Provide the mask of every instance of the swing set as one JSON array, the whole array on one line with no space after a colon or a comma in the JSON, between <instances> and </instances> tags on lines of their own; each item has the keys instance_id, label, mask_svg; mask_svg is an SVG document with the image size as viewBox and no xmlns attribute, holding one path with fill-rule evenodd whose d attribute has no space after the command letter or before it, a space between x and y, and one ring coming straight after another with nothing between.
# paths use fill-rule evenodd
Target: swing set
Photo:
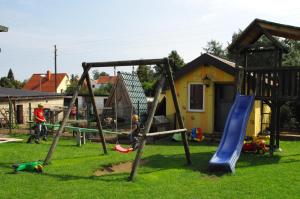
<instances>
[{"instance_id":1,"label":"swing set","mask_svg":"<svg viewBox=\"0 0 300 199\"><path fill-rule=\"evenodd\" d=\"M101 139L102 148L105 155L108 153L105 139L99 114L97 109L94 95L92 91L91 81L89 75L89 69L96 67L115 67L141 65L157 65L162 66L163 71L162 76L157 85L154 100L153 102L145 124L145 128L142 130L141 135L139 142L139 146L136 153L135 159L133 163L131 172L129 177L129 181L133 181L137 173L138 166L139 166L144 148L146 144L147 137L150 137L164 135L177 133L181 133L182 141L184 148L187 164L190 165L191 163L190 153L186 134L187 130L184 126L184 124L181 113L173 77L171 70L171 65L174 65L174 61L167 58L161 59L154 59L132 60L121 61L101 62L92 62L88 63L82 62L83 72L80 78L76 89L70 102L61 124L59 128L54 137L53 141L46 157L44 161L44 165L46 165L50 162L60 137L67 122L73 105L78 95L79 91L83 84L84 80L86 80L94 111L99 135ZM171 91L177 118L179 126L179 129L150 133L149 132L158 103L162 88L166 80L167 80ZM124 148L120 145L116 144L115 150L119 152L126 153L132 152L130 148ZM117 130L117 124L116 127Z\"/></svg>"}]
</instances>

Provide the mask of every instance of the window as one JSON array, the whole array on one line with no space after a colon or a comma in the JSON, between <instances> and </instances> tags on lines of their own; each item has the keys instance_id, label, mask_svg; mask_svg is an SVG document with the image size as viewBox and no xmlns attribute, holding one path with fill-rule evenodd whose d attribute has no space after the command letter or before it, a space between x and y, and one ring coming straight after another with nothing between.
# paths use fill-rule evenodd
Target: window
<instances>
[{"instance_id":1,"label":"window","mask_svg":"<svg viewBox=\"0 0 300 199\"><path fill-rule=\"evenodd\" d=\"M190 111L203 112L204 110L204 96L205 86L202 84L195 83L191 83L189 84L188 97L188 110Z\"/></svg>"}]
</instances>

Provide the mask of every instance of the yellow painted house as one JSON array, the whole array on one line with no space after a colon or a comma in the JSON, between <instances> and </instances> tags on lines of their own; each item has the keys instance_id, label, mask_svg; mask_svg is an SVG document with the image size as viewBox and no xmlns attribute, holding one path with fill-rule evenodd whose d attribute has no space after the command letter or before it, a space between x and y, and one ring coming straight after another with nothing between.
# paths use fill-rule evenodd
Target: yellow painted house
<instances>
[{"instance_id":1,"label":"yellow painted house","mask_svg":"<svg viewBox=\"0 0 300 199\"><path fill-rule=\"evenodd\" d=\"M185 126L189 131L193 128L202 128L203 132L208 133L222 134L228 113L233 103L236 91L235 82L236 69L235 68L235 63L231 62L206 53L187 64L176 73L174 78L177 94ZM255 101L251 115L248 123L247 132L247 136L254 136L258 134L261 128L260 118L261 114L261 105L260 101ZM172 126L177 125L175 119L175 110L170 90L169 88L166 92L166 116L170 121Z\"/></svg>"}]
</instances>

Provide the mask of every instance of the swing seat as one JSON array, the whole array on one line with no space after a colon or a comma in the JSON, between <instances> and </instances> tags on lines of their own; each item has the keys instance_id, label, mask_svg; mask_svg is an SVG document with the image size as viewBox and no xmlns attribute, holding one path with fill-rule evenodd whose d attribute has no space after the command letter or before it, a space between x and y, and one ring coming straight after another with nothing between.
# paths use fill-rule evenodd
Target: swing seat
<instances>
[{"instance_id":1,"label":"swing seat","mask_svg":"<svg viewBox=\"0 0 300 199\"><path fill-rule=\"evenodd\" d=\"M121 153L128 153L133 151L133 148L132 147L128 148L123 148L120 144L116 144L118 145L115 145L113 149L116 151L120 152Z\"/></svg>"}]
</instances>

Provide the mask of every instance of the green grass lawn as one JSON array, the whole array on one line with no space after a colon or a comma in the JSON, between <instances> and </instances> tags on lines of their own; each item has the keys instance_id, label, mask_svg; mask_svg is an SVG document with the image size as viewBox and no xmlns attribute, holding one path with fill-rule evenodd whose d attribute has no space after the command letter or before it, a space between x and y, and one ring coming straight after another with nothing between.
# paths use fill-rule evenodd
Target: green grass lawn
<instances>
[{"instance_id":1,"label":"green grass lawn","mask_svg":"<svg viewBox=\"0 0 300 199\"><path fill-rule=\"evenodd\" d=\"M169 142L160 142L153 145L147 145L143 156L147 161L144 166L139 169L135 183L127 181L128 173L95 177L93 172L105 165L133 160L135 153L122 154L109 150L109 155L102 155L100 144L88 143L80 148L75 146L75 139L61 139L51 164L45 168L43 174L21 172L14 175L11 165L15 163L32 161L44 159L50 146L50 141L40 144L12 143L0 144L0 198L82 198L136 198L140 199L145 198L252 198L300 198L300 142L281 142L283 152L277 153L272 157L249 154L242 154L237 164L235 175L228 174L220 176L208 173L207 169L209 160L215 152L217 145L204 142L199 144L191 143L192 166L186 166L183 147L179 143ZM112 148L113 144L107 147Z\"/></svg>"}]
</instances>

